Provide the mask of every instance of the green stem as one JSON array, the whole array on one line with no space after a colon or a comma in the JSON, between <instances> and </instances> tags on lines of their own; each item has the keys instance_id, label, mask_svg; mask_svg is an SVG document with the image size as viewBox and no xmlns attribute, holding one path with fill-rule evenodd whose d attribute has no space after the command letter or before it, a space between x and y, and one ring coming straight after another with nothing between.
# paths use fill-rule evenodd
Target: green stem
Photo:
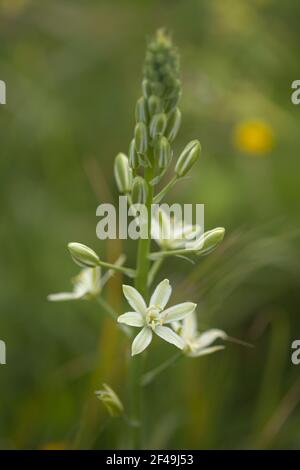
<instances>
[{"instance_id":1,"label":"green stem","mask_svg":"<svg viewBox=\"0 0 300 470\"><path fill-rule=\"evenodd\" d=\"M140 354L131 358L130 383L131 415L132 431L132 444L134 449L140 449L142 445L143 419L142 412L142 390L141 386L142 364L143 357ZM151 239L151 207L153 199L153 187L149 183L153 177L153 167L145 169L145 179L148 184L148 191L146 203L148 222L148 237L145 239L140 238L139 242L137 260L137 265L135 281L135 288L147 299L148 293L147 284L150 261L148 257L150 249Z\"/></svg>"},{"instance_id":2,"label":"green stem","mask_svg":"<svg viewBox=\"0 0 300 470\"><path fill-rule=\"evenodd\" d=\"M148 279L148 286L149 288L152 284L156 275L160 268L163 262L163 257L160 258L156 260L155 260L149 272Z\"/></svg>"},{"instance_id":3,"label":"green stem","mask_svg":"<svg viewBox=\"0 0 300 470\"><path fill-rule=\"evenodd\" d=\"M172 177L172 178L167 184L154 198L153 202L155 203L159 203L167 193L170 189L172 189L178 180L180 178L176 175Z\"/></svg>"},{"instance_id":4,"label":"green stem","mask_svg":"<svg viewBox=\"0 0 300 470\"><path fill-rule=\"evenodd\" d=\"M195 253L195 250L191 249L181 248L182 249L178 249L165 251L162 250L157 252L153 252L150 254L149 255L149 259L155 261L166 257L178 255L192 254Z\"/></svg>"},{"instance_id":5,"label":"green stem","mask_svg":"<svg viewBox=\"0 0 300 470\"><path fill-rule=\"evenodd\" d=\"M110 269L121 272L132 278L134 278L136 273L134 272L136 271L130 268L119 266L115 264L108 263L101 260L99 261L99 265L108 269Z\"/></svg>"},{"instance_id":6,"label":"green stem","mask_svg":"<svg viewBox=\"0 0 300 470\"><path fill-rule=\"evenodd\" d=\"M158 375L165 371L165 370L176 362L183 356L181 352L178 352L178 353L172 356L167 360L155 368L147 372L142 376L141 380L141 384L142 386L146 386L150 384Z\"/></svg>"},{"instance_id":7,"label":"green stem","mask_svg":"<svg viewBox=\"0 0 300 470\"><path fill-rule=\"evenodd\" d=\"M150 261L148 257L150 249L151 239L151 207L153 199L153 187L148 184L148 192L147 196L146 205L148 221L148 237L144 239L140 238L139 242L138 251L137 267L136 271L135 286L138 291L145 297L147 297L147 279L149 268ZM147 168L145 171L145 179L148 183L152 179L153 173L153 168Z\"/></svg>"},{"instance_id":8,"label":"green stem","mask_svg":"<svg viewBox=\"0 0 300 470\"><path fill-rule=\"evenodd\" d=\"M117 321L118 314L113 310L111 306L107 303L104 298L100 296L95 298L97 302L105 312L107 314L114 320ZM120 329L127 337L131 338L132 336L131 330L124 325L120 324L122 323L117 323Z\"/></svg>"}]
</instances>

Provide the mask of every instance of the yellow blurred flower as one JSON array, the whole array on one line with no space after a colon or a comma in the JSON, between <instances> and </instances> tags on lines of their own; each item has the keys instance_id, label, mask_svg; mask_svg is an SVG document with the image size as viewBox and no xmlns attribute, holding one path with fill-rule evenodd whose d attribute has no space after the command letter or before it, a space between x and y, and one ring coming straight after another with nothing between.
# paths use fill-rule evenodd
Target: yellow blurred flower
<instances>
[{"instance_id":1,"label":"yellow blurred flower","mask_svg":"<svg viewBox=\"0 0 300 470\"><path fill-rule=\"evenodd\" d=\"M241 151L251 154L256 155L260 155L268 153L272 149L274 145L274 134L273 130L271 126L265 122L261 120L249 120L241 123L236 126L233 132L233 141L235 146Z\"/></svg>"}]
</instances>

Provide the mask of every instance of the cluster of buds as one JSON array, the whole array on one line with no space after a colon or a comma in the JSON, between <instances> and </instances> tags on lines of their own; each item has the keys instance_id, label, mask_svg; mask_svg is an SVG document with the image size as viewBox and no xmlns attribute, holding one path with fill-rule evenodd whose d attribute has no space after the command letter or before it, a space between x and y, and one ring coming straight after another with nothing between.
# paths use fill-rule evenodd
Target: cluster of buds
<instances>
[{"instance_id":1,"label":"cluster of buds","mask_svg":"<svg viewBox=\"0 0 300 470\"><path fill-rule=\"evenodd\" d=\"M118 154L115 163L115 177L119 191L125 194L130 194L135 187L134 195L139 194L138 202L142 202L146 192L145 187L140 189L141 179L136 181L133 177L140 168L154 167L154 177L150 183L154 185L158 183L167 170L173 157L173 151L171 145L178 133L181 123L181 113L178 107L181 91L181 83L179 77L179 56L168 33L161 29L148 44L144 68L144 78L142 84L142 95L137 101L135 109L135 121L134 136L130 143L129 148L128 158L123 154ZM200 155L201 149L200 143L194 140L186 146L177 161L174 172L174 179L176 180L185 176L190 170Z\"/></svg>"}]
</instances>

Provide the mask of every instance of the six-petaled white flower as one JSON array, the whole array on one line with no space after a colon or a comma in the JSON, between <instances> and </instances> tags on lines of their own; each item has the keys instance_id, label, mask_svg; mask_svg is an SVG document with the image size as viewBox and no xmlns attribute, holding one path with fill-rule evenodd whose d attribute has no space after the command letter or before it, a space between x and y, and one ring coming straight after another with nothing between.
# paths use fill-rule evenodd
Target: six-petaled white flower
<instances>
[{"instance_id":1,"label":"six-petaled white flower","mask_svg":"<svg viewBox=\"0 0 300 470\"><path fill-rule=\"evenodd\" d=\"M62 301L73 300L97 296L100 293L103 286L111 275L113 273L108 272L101 278L101 270L100 266L95 268L86 268L82 269L80 273L72 280L74 288L72 292L64 292L52 294L48 295L47 299L51 301Z\"/></svg>"},{"instance_id":2,"label":"six-petaled white flower","mask_svg":"<svg viewBox=\"0 0 300 470\"><path fill-rule=\"evenodd\" d=\"M183 349L185 345L183 338L176 333L171 328L163 325L181 320L192 313L196 309L196 304L191 302L185 302L165 309L170 297L172 290L168 280L166 278L157 286L152 295L148 307L145 301L139 292L134 288L127 285L123 285L123 292L128 302L134 311L128 312L118 317L118 322L126 324L130 326L143 328L135 338L132 344L132 355L138 354L145 350L151 342L154 333L166 341L174 345L180 349Z\"/></svg>"},{"instance_id":3,"label":"six-petaled white flower","mask_svg":"<svg viewBox=\"0 0 300 470\"><path fill-rule=\"evenodd\" d=\"M151 227L151 236L163 250L172 250L186 247L188 242L197 240L201 233L201 227L197 225L186 224L184 220L180 220L175 217L170 217L169 214L160 207L155 217L153 217Z\"/></svg>"},{"instance_id":4,"label":"six-petaled white flower","mask_svg":"<svg viewBox=\"0 0 300 470\"><path fill-rule=\"evenodd\" d=\"M193 313L185 317L182 322L174 322L172 326L173 326L174 330L178 333L184 342L184 347L183 349L186 355L190 357L197 357L215 352L224 349L224 346L220 345L214 346L210 346L218 339L226 340L228 338L226 333L222 330L218 329L210 329L200 334L197 329L197 321L195 311Z\"/></svg>"}]
</instances>

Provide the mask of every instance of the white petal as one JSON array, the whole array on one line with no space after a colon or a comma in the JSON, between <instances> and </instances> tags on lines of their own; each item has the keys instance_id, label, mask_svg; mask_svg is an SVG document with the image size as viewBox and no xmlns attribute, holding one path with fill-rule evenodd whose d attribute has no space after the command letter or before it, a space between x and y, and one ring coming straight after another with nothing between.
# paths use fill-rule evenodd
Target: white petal
<instances>
[{"instance_id":1,"label":"white petal","mask_svg":"<svg viewBox=\"0 0 300 470\"><path fill-rule=\"evenodd\" d=\"M222 346L213 346L215 347L210 347L202 349L192 351L187 354L190 357L199 357L205 355L211 354L218 351L222 350L226 347Z\"/></svg>"},{"instance_id":2,"label":"white petal","mask_svg":"<svg viewBox=\"0 0 300 470\"><path fill-rule=\"evenodd\" d=\"M158 216L159 234L159 238L162 240L170 240L171 236L171 228L172 222L169 216L165 211L160 208L158 212Z\"/></svg>"},{"instance_id":3,"label":"white petal","mask_svg":"<svg viewBox=\"0 0 300 470\"><path fill-rule=\"evenodd\" d=\"M76 292L63 292L61 293L57 293L51 294L47 296L47 300L52 301L62 301L75 300L83 297L84 293L83 295L75 293Z\"/></svg>"},{"instance_id":4,"label":"white petal","mask_svg":"<svg viewBox=\"0 0 300 470\"><path fill-rule=\"evenodd\" d=\"M176 321L174 322L172 322L171 326L173 330L181 336L182 336L182 324L180 322Z\"/></svg>"},{"instance_id":5,"label":"white petal","mask_svg":"<svg viewBox=\"0 0 300 470\"><path fill-rule=\"evenodd\" d=\"M195 309L197 305L197 304L190 302L183 302L185 303L178 304L165 310L161 313L161 317L162 317L164 323L169 323L175 321L181 320L182 319L189 314L191 314Z\"/></svg>"},{"instance_id":6,"label":"white petal","mask_svg":"<svg viewBox=\"0 0 300 470\"><path fill-rule=\"evenodd\" d=\"M158 222L154 217L151 224L151 235L152 239L154 239L160 246L159 233L159 226Z\"/></svg>"},{"instance_id":7,"label":"white petal","mask_svg":"<svg viewBox=\"0 0 300 470\"><path fill-rule=\"evenodd\" d=\"M195 312L192 312L192 313L188 315L183 319L182 336L185 340L193 339L196 336L197 332L197 320Z\"/></svg>"},{"instance_id":8,"label":"white petal","mask_svg":"<svg viewBox=\"0 0 300 470\"><path fill-rule=\"evenodd\" d=\"M95 294L95 295L99 293L101 288L100 280L101 276L101 267L96 267L94 268L89 268L83 269L79 275L74 279L74 291L81 294L84 290L86 294L87 293Z\"/></svg>"},{"instance_id":9,"label":"white petal","mask_svg":"<svg viewBox=\"0 0 300 470\"><path fill-rule=\"evenodd\" d=\"M226 340L227 336L227 335L223 330L217 329L211 329L204 332L205 333L199 335L196 341L197 344L197 348L205 348L211 344L217 339L221 339Z\"/></svg>"},{"instance_id":10,"label":"white petal","mask_svg":"<svg viewBox=\"0 0 300 470\"><path fill-rule=\"evenodd\" d=\"M195 238L201 234L201 226L197 225L184 224L184 220L181 225L179 223L174 231L174 238L178 240L189 241L193 240Z\"/></svg>"},{"instance_id":11,"label":"white petal","mask_svg":"<svg viewBox=\"0 0 300 470\"><path fill-rule=\"evenodd\" d=\"M142 327L144 324L144 320L141 314L136 312L128 312L119 316L117 320L119 323L123 323L134 327Z\"/></svg>"},{"instance_id":12,"label":"white petal","mask_svg":"<svg viewBox=\"0 0 300 470\"><path fill-rule=\"evenodd\" d=\"M198 250L202 248L204 244L205 240L204 233L201 231L194 240L187 242L185 246L188 249Z\"/></svg>"},{"instance_id":13,"label":"white petal","mask_svg":"<svg viewBox=\"0 0 300 470\"><path fill-rule=\"evenodd\" d=\"M172 290L168 279L165 279L158 284L151 297L149 306L155 306L161 309L165 307L169 300Z\"/></svg>"},{"instance_id":14,"label":"white petal","mask_svg":"<svg viewBox=\"0 0 300 470\"><path fill-rule=\"evenodd\" d=\"M155 329L155 333L163 339L168 342L176 346L177 348L182 349L184 348L184 342L182 338L170 328L169 327L161 326L157 326Z\"/></svg>"},{"instance_id":15,"label":"white petal","mask_svg":"<svg viewBox=\"0 0 300 470\"><path fill-rule=\"evenodd\" d=\"M123 292L128 302L135 311L140 313L144 315L146 311L146 305L144 300L140 293L133 287L127 285L123 285Z\"/></svg>"},{"instance_id":16,"label":"white petal","mask_svg":"<svg viewBox=\"0 0 300 470\"><path fill-rule=\"evenodd\" d=\"M132 356L136 355L144 351L148 346L151 342L152 338L152 331L149 327L145 326L138 334L135 338L132 344Z\"/></svg>"}]
</instances>

